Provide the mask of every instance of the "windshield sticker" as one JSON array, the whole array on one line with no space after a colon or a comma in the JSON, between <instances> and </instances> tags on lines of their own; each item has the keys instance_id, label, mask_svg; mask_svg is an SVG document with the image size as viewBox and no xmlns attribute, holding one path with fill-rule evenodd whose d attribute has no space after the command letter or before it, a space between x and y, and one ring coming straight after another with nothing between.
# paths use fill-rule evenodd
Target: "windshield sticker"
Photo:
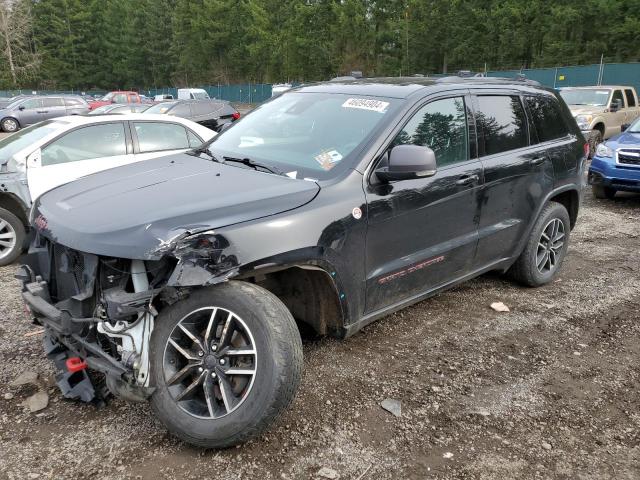
<instances>
[{"instance_id":1,"label":"windshield sticker","mask_svg":"<svg viewBox=\"0 0 640 480\"><path fill-rule=\"evenodd\" d=\"M318 155L314 157L315 159L325 171L329 171L331 169L339 162L344 158L338 151L334 150L330 150L328 151L323 151Z\"/></svg>"},{"instance_id":2,"label":"windshield sticker","mask_svg":"<svg viewBox=\"0 0 640 480\"><path fill-rule=\"evenodd\" d=\"M342 104L342 108L349 108L362 109L371 111L375 111L381 113L385 113L388 106L389 106L389 102L377 100L358 98L350 98Z\"/></svg>"}]
</instances>

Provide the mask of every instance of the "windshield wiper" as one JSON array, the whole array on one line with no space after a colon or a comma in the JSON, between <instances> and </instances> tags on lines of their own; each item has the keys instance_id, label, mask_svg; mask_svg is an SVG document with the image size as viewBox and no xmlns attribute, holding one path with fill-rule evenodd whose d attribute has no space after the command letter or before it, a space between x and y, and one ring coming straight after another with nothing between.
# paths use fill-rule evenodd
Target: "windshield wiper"
<instances>
[{"instance_id":1,"label":"windshield wiper","mask_svg":"<svg viewBox=\"0 0 640 480\"><path fill-rule=\"evenodd\" d=\"M199 156L201 154L205 154L211 158L211 160L217 163L224 163L215 156L209 149L209 147L212 142L211 140L206 142L199 147L190 150L185 153L195 156Z\"/></svg>"},{"instance_id":2,"label":"windshield wiper","mask_svg":"<svg viewBox=\"0 0 640 480\"><path fill-rule=\"evenodd\" d=\"M253 168L257 170L260 168L277 175L286 176L284 172L276 167L267 165L253 160L249 158L239 158L224 156L223 158L225 162L231 162L240 163Z\"/></svg>"}]
</instances>

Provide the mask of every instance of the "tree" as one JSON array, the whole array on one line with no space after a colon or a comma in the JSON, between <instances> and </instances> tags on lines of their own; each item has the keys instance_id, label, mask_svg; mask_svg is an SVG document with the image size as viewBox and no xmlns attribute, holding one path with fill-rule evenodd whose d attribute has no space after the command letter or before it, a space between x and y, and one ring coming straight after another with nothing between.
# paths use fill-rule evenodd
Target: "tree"
<instances>
[{"instance_id":1,"label":"tree","mask_svg":"<svg viewBox=\"0 0 640 480\"><path fill-rule=\"evenodd\" d=\"M38 68L40 61L38 54L33 50L32 33L32 21L30 3L25 0L0 0L0 33L2 48L0 52L8 67L12 86L17 87L19 82L28 79Z\"/></svg>"}]
</instances>

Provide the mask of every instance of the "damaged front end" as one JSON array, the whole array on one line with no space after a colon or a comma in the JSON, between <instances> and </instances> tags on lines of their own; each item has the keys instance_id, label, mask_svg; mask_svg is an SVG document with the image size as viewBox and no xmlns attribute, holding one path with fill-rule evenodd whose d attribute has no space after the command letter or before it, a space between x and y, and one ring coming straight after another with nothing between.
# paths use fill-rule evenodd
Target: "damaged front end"
<instances>
[{"instance_id":1,"label":"damaged front end","mask_svg":"<svg viewBox=\"0 0 640 480\"><path fill-rule=\"evenodd\" d=\"M221 236L210 230L200 231L186 231L166 241L160 241L159 246L147 255L145 260L108 257L77 251L54 242L42 234L37 234L28 253L24 256L16 277L21 281L24 301L36 322L45 326L45 351L58 367L58 385L65 396L89 402L103 399L104 390L94 374L89 374L86 369L104 374L108 390L120 397L134 401L146 400L154 391L150 370L150 340L156 318L162 309L188 296L192 287L218 283L238 274L237 256L228 253L229 243ZM69 368L69 361L77 356L85 368Z\"/></svg>"}]
</instances>

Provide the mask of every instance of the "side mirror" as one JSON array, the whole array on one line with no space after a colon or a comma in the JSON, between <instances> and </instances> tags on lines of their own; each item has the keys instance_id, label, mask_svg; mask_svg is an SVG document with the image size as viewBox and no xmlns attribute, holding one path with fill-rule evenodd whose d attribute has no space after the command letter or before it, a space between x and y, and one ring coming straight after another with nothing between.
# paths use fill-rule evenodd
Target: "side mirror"
<instances>
[{"instance_id":1,"label":"side mirror","mask_svg":"<svg viewBox=\"0 0 640 480\"><path fill-rule=\"evenodd\" d=\"M614 100L612 100L610 107L610 112L615 112L622 108L622 102L618 99Z\"/></svg>"},{"instance_id":2,"label":"side mirror","mask_svg":"<svg viewBox=\"0 0 640 480\"><path fill-rule=\"evenodd\" d=\"M25 106L23 105L21 105L17 108L21 111L25 110Z\"/></svg>"},{"instance_id":3,"label":"side mirror","mask_svg":"<svg viewBox=\"0 0 640 480\"><path fill-rule=\"evenodd\" d=\"M413 145L399 145L391 149L389 155L388 166L384 166L377 169L375 173L380 180L384 182L421 178L433 176L437 170L435 153L428 147Z\"/></svg>"},{"instance_id":4,"label":"side mirror","mask_svg":"<svg viewBox=\"0 0 640 480\"><path fill-rule=\"evenodd\" d=\"M33 152L26 157L26 162L27 168L36 168L41 167L41 149L37 149L37 150Z\"/></svg>"},{"instance_id":5,"label":"side mirror","mask_svg":"<svg viewBox=\"0 0 640 480\"><path fill-rule=\"evenodd\" d=\"M630 125L629 123L626 123L621 125L621 132L624 132L628 129Z\"/></svg>"}]
</instances>

